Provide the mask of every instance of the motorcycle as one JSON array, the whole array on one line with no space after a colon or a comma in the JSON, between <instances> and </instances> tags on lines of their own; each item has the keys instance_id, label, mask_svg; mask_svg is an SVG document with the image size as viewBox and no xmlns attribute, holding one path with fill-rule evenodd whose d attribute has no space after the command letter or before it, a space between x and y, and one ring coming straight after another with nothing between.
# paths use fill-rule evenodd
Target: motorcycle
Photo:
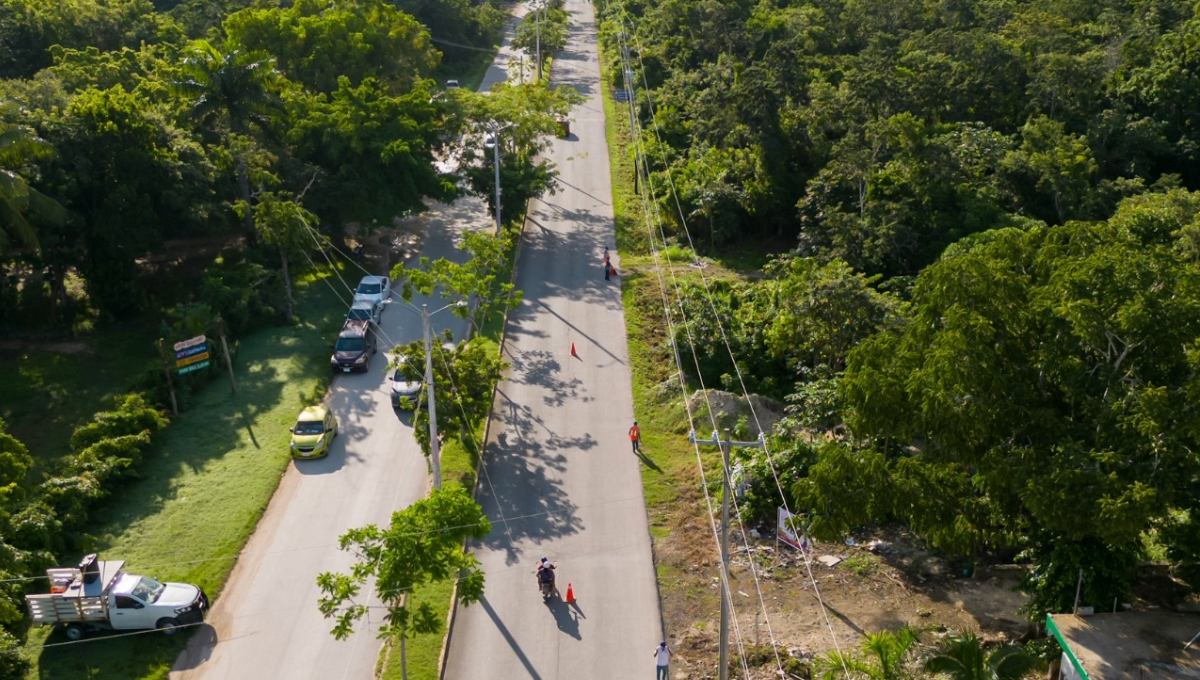
<instances>
[{"instance_id":1,"label":"motorcycle","mask_svg":"<svg viewBox=\"0 0 1200 680\"><path fill-rule=\"evenodd\" d=\"M541 593L544 601L557 594L554 568L556 568L553 565L545 567L539 567L536 574Z\"/></svg>"}]
</instances>

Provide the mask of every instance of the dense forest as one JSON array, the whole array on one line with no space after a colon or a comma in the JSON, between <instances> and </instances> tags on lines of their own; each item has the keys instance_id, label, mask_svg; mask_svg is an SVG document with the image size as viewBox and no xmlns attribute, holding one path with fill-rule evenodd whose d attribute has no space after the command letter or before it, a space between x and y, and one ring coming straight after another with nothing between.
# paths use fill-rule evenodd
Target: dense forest
<instances>
[{"instance_id":1,"label":"dense forest","mask_svg":"<svg viewBox=\"0 0 1200 680\"><path fill-rule=\"evenodd\" d=\"M1126 602L1143 560L1163 560L1195 585L1200 554L1200 249L1199 101L1200 25L1192 3L1170 0L608 0L599 4L613 88L635 87L642 183L667 240L713 257L770 243L775 257L757 278L681 286L669 316L689 380L786 399L790 415L772 439L770 459L753 458L749 512L771 517L782 496L818 538L836 539L863 525L900 521L944 554L962 560L1016 559L1029 565L1030 614L1070 608L1081 569L1084 602Z\"/></svg>"},{"instance_id":2,"label":"dense forest","mask_svg":"<svg viewBox=\"0 0 1200 680\"><path fill-rule=\"evenodd\" d=\"M486 96L464 88L445 90L438 81L484 70L508 14L497 0L0 0L0 333L23 343L133 326L164 337L215 334L219 318L235 339L259 327L293 322L292 279L343 248L351 232L360 241L377 228L467 192L494 197L495 170L484 162L483 125L500 124L507 131L500 173L509 222L523 213L515 207L549 188L556 170L537 155L577 96L534 84L501 84ZM27 627L22 598L31 577L94 546L95 519L115 490L136 477L156 431L166 426L164 373L146 340L146 371L128 376L125 394L89 421L75 424L68 451L31 451L0 422L0 677L22 677L27 664L17 643ZM208 253L185 270L152 264L170 241ZM181 395L213 378L199 373L175 378Z\"/></svg>"}]
</instances>

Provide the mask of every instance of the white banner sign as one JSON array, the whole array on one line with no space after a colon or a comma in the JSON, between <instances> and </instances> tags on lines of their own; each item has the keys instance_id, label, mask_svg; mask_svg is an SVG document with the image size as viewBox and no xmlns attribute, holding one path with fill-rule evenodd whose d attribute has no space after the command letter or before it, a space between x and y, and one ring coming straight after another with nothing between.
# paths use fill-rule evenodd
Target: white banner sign
<instances>
[{"instance_id":1,"label":"white banner sign","mask_svg":"<svg viewBox=\"0 0 1200 680\"><path fill-rule=\"evenodd\" d=\"M784 507L778 507L777 530L777 537L779 541L800 550L807 552L812 549L811 541L807 536L802 533L797 531L793 520L796 516L789 512Z\"/></svg>"}]
</instances>

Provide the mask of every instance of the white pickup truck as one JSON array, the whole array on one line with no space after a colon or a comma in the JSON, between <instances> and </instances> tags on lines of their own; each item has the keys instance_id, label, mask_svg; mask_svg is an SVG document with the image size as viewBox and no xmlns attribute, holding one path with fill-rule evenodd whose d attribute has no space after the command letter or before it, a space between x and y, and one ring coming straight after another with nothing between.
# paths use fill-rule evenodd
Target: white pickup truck
<instances>
[{"instance_id":1,"label":"white pickup truck","mask_svg":"<svg viewBox=\"0 0 1200 680\"><path fill-rule=\"evenodd\" d=\"M210 604L206 594L197 586L181 583L163 583L151 578L123 572L125 561L100 561L95 553L83 559L78 567L48 569L47 573L51 586L51 594L27 595L26 602L34 625L62 625L69 640L80 640L86 631L103 629L124 630L160 629L167 634L173 634L179 626L202 622Z\"/></svg>"}]
</instances>

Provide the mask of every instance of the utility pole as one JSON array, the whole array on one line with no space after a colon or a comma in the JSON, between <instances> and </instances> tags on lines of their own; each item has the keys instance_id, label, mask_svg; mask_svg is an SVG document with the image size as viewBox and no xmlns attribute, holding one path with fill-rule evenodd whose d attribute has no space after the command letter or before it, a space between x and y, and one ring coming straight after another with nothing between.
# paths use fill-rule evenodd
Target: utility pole
<instances>
[{"instance_id":1,"label":"utility pole","mask_svg":"<svg viewBox=\"0 0 1200 680\"><path fill-rule=\"evenodd\" d=\"M179 416L179 411L171 374L171 370L165 340L160 338L158 345L163 362L163 366L169 393L173 414Z\"/></svg>"},{"instance_id":2,"label":"utility pole","mask_svg":"<svg viewBox=\"0 0 1200 680\"><path fill-rule=\"evenodd\" d=\"M218 316L217 321L218 323L219 335L226 361L231 389L231 393L236 393L236 386L232 364L232 360L228 348L226 337L226 332L225 323L222 317Z\"/></svg>"},{"instance_id":3,"label":"utility pole","mask_svg":"<svg viewBox=\"0 0 1200 680\"><path fill-rule=\"evenodd\" d=\"M504 130L508 129L512 124L501 125L496 121L490 121L484 124L491 134L494 154L495 188L495 203L496 235L498 236L502 230L502 214L501 201L502 193L500 168L501 170L500 157L500 133Z\"/></svg>"},{"instance_id":4,"label":"utility pole","mask_svg":"<svg viewBox=\"0 0 1200 680\"><path fill-rule=\"evenodd\" d=\"M723 478L722 519L721 532L721 599L719 653L719 680L728 680L728 647L729 613L731 606L731 587L729 581L729 514L730 498L733 492L730 461L730 448L735 447L764 448L764 438L761 434L758 440L752 442L730 441L727 428L723 440L715 430L710 441L697 440L694 430L688 437L693 444L711 444L719 447L722 454Z\"/></svg>"},{"instance_id":5,"label":"utility pole","mask_svg":"<svg viewBox=\"0 0 1200 680\"><path fill-rule=\"evenodd\" d=\"M437 429L436 406L434 394L434 383L432 367L431 337L429 319L430 315L427 304L422 304L421 313L422 313L425 356L425 376L428 398L431 461L434 489L442 489L442 482L439 456L440 452Z\"/></svg>"},{"instance_id":6,"label":"utility pole","mask_svg":"<svg viewBox=\"0 0 1200 680\"><path fill-rule=\"evenodd\" d=\"M536 44L537 78L536 83L540 85L542 72L541 68L542 62L540 46L540 27L541 7L544 2L540 2L534 5L535 17Z\"/></svg>"},{"instance_id":7,"label":"utility pole","mask_svg":"<svg viewBox=\"0 0 1200 680\"><path fill-rule=\"evenodd\" d=\"M500 236L502 229L501 206L500 159L500 148L499 127L498 125L493 128L494 140L495 191L496 236Z\"/></svg>"},{"instance_id":8,"label":"utility pole","mask_svg":"<svg viewBox=\"0 0 1200 680\"><path fill-rule=\"evenodd\" d=\"M430 316L452 307L464 307L468 304L464 301L457 301L446 305L433 312L429 312L428 305L423 303L420 310L423 324L423 335L425 354L425 380L427 391L429 421L431 470L434 488L439 490L442 486L442 480L440 462L440 446L437 425L435 392L432 365L432 339L430 327ZM414 305L403 301L403 305L411 311L417 311Z\"/></svg>"}]
</instances>

